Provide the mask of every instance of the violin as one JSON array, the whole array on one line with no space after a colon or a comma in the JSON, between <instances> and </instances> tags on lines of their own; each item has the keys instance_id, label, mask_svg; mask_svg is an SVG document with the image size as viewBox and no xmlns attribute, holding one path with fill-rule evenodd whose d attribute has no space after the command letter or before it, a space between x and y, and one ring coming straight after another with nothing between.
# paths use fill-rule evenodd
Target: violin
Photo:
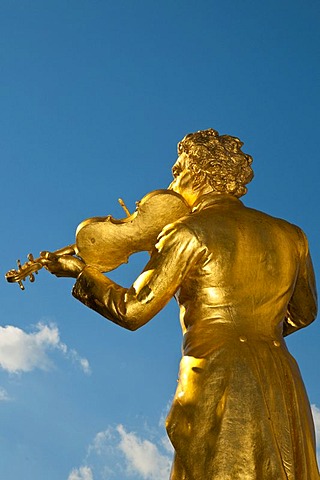
<instances>
[{"instance_id":1,"label":"violin","mask_svg":"<svg viewBox=\"0 0 320 480\"><path fill-rule=\"evenodd\" d=\"M76 255L87 265L93 266L104 273L113 270L122 264L127 263L130 255L137 252L146 251L150 253L153 249L159 234L165 226L178 220L190 212L190 207L181 195L171 190L162 189L153 191L144 196L141 201L136 202L136 211L131 215L120 198L119 201L127 213L127 217L120 219L115 219L110 215L103 217L94 217L87 219L80 223L76 230L75 243L62 248L53 252L56 256L71 255ZM27 262L22 265L19 259L17 263L19 269L11 269L5 275L6 280L11 283L18 283L21 289L25 289L23 282L28 277L32 283L35 279L35 275L44 265L44 257L35 258L29 253Z\"/></svg>"}]
</instances>

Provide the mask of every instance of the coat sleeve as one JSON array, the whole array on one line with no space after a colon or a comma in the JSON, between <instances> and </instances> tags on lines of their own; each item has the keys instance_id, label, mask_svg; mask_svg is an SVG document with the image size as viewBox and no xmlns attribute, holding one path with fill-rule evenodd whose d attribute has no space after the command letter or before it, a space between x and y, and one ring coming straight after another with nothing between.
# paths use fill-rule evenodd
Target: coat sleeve
<instances>
[{"instance_id":1,"label":"coat sleeve","mask_svg":"<svg viewBox=\"0 0 320 480\"><path fill-rule=\"evenodd\" d=\"M284 324L283 336L286 336L308 325L314 321L317 315L317 295L315 277L311 257L309 251L307 238L299 228L300 238L302 238L301 245L300 265L296 282L293 294L288 305L287 314Z\"/></svg>"},{"instance_id":2,"label":"coat sleeve","mask_svg":"<svg viewBox=\"0 0 320 480\"><path fill-rule=\"evenodd\" d=\"M87 266L78 277L73 289L73 296L89 307L118 325L130 330L135 330L149 321L163 308L177 291L186 275L201 253L203 248L196 236L182 223L167 225L158 238L158 241L148 263L140 275L130 288L124 288L112 281L95 268Z\"/></svg>"}]
</instances>

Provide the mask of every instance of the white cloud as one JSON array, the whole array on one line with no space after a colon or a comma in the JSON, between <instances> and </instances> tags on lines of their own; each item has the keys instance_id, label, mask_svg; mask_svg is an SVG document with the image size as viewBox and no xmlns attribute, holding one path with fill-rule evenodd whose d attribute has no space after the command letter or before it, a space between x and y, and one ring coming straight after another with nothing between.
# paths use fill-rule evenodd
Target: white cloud
<instances>
[{"instance_id":1,"label":"white cloud","mask_svg":"<svg viewBox=\"0 0 320 480\"><path fill-rule=\"evenodd\" d=\"M93 476L91 468L87 466L83 466L78 469L73 469L68 478L68 480L93 480Z\"/></svg>"},{"instance_id":2,"label":"white cloud","mask_svg":"<svg viewBox=\"0 0 320 480\"><path fill-rule=\"evenodd\" d=\"M88 453L89 455L92 451L99 455L102 455L106 453L107 452L105 451L110 449L110 445L112 445L114 440L114 432L113 434L114 429L110 428L109 429L97 433L94 439L92 444L91 444L88 449Z\"/></svg>"},{"instance_id":3,"label":"white cloud","mask_svg":"<svg viewBox=\"0 0 320 480\"><path fill-rule=\"evenodd\" d=\"M172 448L168 447L167 441L164 437L163 425L159 428L150 430L147 425L143 425L143 434L138 435L134 432L129 432L122 424L115 427L110 427L103 431L97 433L92 443L89 445L86 458L82 464L91 466L91 472L94 476L96 480L102 480L120 478L124 480L130 479L151 480L167 480L169 477L172 459ZM72 476L78 474L78 470L74 469L67 480L82 480L82 477Z\"/></svg>"},{"instance_id":4,"label":"white cloud","mask_svg":"<svg viewBox=\"0 0 320 480\"><path fill-rule=\"evenodd\" d=\"M174 449L172 444L170 441L168 436L166 435L162 437L160 441L161 441L161 444L167 454L171 454L169 455L172 456L174 451Z\"/></svg>"},{"instance_id":5,"label":"white cloud","mask_svg":"<svg viewBox=\"0 0 320 480\"><path fill-rule=\"evenodd\" d=\"M127 465L127 469L129 473L135 473L141 475L142 478L148 480L165 480L169 477L171 465L171 460L168 456L161 454L157 445L148 440L144 440L140 438L133 432L127 432L122 425L118 425L117 430L120 436L120 442L118 447L123 453L125 457Z\"/></svg>"},{"instance_id":6,"label":"white cloud","mask_svg":"<svg viewBox=\"0 0 320 480\"><path fill-rule=\"evenodd\" d=\"M320 466L320 409L314 404L312 404L311 407L312 412L313 416L316 434L317 448L318 458L318 462Z\"/></svg>"},{"instance_id":7,"label":"white cloud","mask_svg":"<svg viewBox=\"0 0 320 480\"><path fill-rule=\"evenodd\" d=\"M64 352L67 358L71 359L74 363L78 363L83 371L85 372L83 373L90 374L91 372L89 361L85 358L81 358L77 352L73 349L68 349L65 344L60 344L60 346L62 346L66 348L62 351Z\"/></svg>"},{"instance_id":8,"label":"white cloud","mask_svg":"<svg viewBox=\"0 0 320 480\"><path fill-rule=\"evenodd\" d=\"M0 387L0 401L9 401L10 399L10 397L7 391L2 387Z\"/></svg>"},{"instance_id":9,"label":"white cloud","mask_svg":"<svg viewBox=\"0 0 320 480\"><path fill-rule=\"evenodd\" d=\"M61 351L66 357L79 364L85 373L89 373L90 371L88 360L80 357L76 351L68 348L65 344L61 342L58 328L54 324L46 325L38 323L34 332L28 333L17 327L9 325L4 327L0 327L0 367L5 370L11 373L28 372L36 368L47 370L52 366L52 362L48 356L48 352L55 349Z\"/></svg>"},{"instance_id":10,"label":"white cloud","mask_svg":"<svg viewBox=\"0 0 320 480\"><path fill-rule=\"evenodd\" d=\"M89 366L89 361L85 358L79 358L80 364L84 372L88 374L91 373L90 364ZM74 350L73 351L74 353Z\"/></svg>"}]
</instances>

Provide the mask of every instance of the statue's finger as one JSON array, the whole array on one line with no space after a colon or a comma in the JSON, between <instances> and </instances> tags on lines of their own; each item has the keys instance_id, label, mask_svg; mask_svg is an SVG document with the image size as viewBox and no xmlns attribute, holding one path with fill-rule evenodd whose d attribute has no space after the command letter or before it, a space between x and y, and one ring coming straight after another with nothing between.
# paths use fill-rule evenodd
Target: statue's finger
<instances>
[{"instance_id":1,"label":"statue's finger","mask_svg":"<svg viewBox=\"0 0 320 480\"><path fill-rule=\"evenodd\" d=\"M51 252L47 251L42 251L41 253L40 251L40 256L45 259L50 261L54 261L58 259L58 256L55 254Z\"/></svg>"}]
</instances>

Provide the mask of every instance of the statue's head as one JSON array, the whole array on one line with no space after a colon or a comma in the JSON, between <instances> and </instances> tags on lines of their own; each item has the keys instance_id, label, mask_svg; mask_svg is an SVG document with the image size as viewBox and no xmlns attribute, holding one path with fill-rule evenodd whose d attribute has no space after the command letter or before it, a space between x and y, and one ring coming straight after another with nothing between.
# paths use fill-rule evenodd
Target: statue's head
<instances>
[{"instance_id":1,"label":"statue's head","mask_svg":"<svg viewBox=\"0 0 320 480\"><path fill-rule=\"evenodd\" d=\"M251 167L252 160L251 156L241 151L243 143L238 138L227 135L220 135L214 128L187 134L178 145L178 150L179 158L184 157L184 163L188 170L192 181L192 185L195 191L200 190L212 191L220 193L227 193L239 197L243 196L247 191L246 184L252 180L253 176L253 171ZM175 170L176 164L173 168L173 173L175 177Z\"/></svg>"}]
</instances>

